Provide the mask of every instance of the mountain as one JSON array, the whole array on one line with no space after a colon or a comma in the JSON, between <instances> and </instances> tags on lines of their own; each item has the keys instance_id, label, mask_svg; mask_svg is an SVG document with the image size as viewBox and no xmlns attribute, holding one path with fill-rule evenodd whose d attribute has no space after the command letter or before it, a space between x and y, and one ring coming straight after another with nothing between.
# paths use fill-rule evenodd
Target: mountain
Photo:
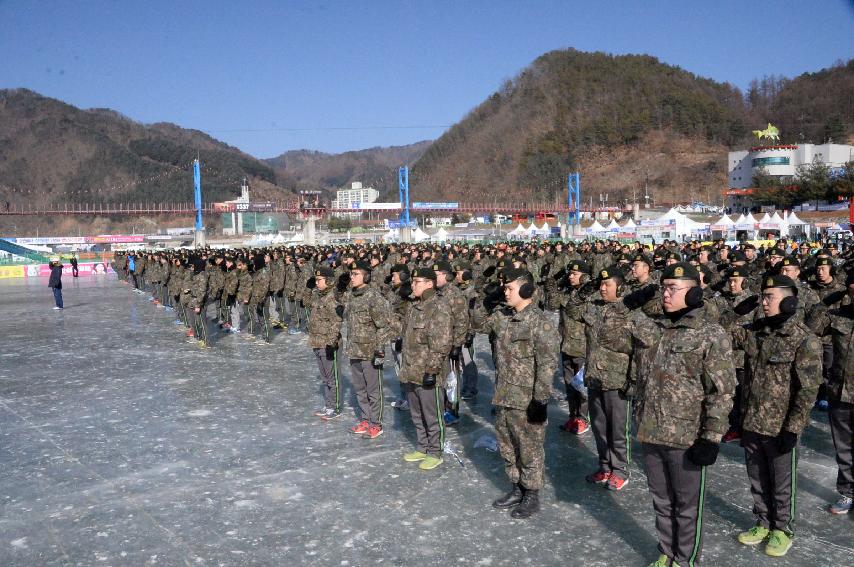
<instances>
[{"instance_id":1,"label":"mountain","mask_svg":"<svg viewBox=\"0 0 854 567\"><path fill-rule=\"evenodd\" d=\"M761 105L754 104L734 85L712 81L645 55L616 56L570 49L545 53L468 114L431 145L413 167L410 175L411 191L421 200L507 201L519 199L545 201L565 199L566 173L580 170L583 199L608 194L609 205L630 199L648 188L654 201L686 201L702 198L718 202L726 185L727 150L753 144L750 131L793 114L796 107L806 108L825 121L832 109L837 114L836 133L853 130L854 112L851 108L851 89L839 88L849 84L852 63L782 83ZM820 142L826 128L815 125L802 139ZM795 132L781 128L785 140L796 136Z\"/></svg>"},{"instance_id":2,"label":"mountain","mask_svg":"<svg viewBox=\"0 0 854 567\"><path fill-rule=\"evenodd\" d=\"M268 165L199 131L184 129L169 123L143 125L109 109L83 110L25 89L0 90L0 201L38 205L73 203L144 202L187 202L193 200L192 160L198 155L203 165L202 180L203 196L206 201L220 201L238 196L241 179L247 177L256 199L284 199L294 196L278 185L275 173Z\"/></svg>"},{"instance_id":3,"label":"mountain","mask_svg":"<svg viewBox=\"0 0 854 567\"><path fill-rule=\"evenodd\" d=\"M288 151L277 157L263 160L267 164L273 168L283 185L297 189L323 189L331 192L344 187L353 181L361 181L367 186L376 187L381 193L398 192L398 167L412 164L430 147L431 141L423 141L405 146L379 147L364 150L333 154L307 150Z\"/></svg>"}]
</instances>

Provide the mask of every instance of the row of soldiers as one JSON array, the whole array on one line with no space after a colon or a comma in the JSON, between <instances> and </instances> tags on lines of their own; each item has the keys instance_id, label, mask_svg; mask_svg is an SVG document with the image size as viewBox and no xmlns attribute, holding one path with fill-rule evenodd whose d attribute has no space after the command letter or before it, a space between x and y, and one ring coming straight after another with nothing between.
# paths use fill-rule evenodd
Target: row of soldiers
<instances>
[{"instance_id":1,"label":"row of soldiers","mask_svg":"<svg viewBox=\"0 0 854 567\"><path fill-rule=\"evenodd\" d=\"M822 383L826 385L839 471L837 486L842 498L830 508L835 514L850 511L854 479L851 474L852 400L850 357L854 279L846 275L850 254L829 248L804 257L783 240L764 254L745 244L733 250L720 243L707 247L666 242L649 254L638 244L627 247L614 243L501 244L494 246L410 246L271 249L242 252L258 273L276 261L313 267L305 281L309 339L325 384L325 405L317 414L323 420L341 416L338 362L343 327L347 336L346 353L362 419L350 431L373 439L382 434L384 399L382 369L388 346L417 432L418 447L403 457L428 471L442 464L445 420L459 414L458 400L477 393L477 370L473 366L473 335L487 334L496 371L494 394L496 433L512 489L493 504L523 519L537 511L543 479L543 442L553 375L561 366L571 418L561 428L577 435L593 429L599 463L587 479L619 492L629 480L630 434L634 420L654 501L661 556L653 565L694 565L701 549L705 467L715 463L719 444L726 436L744 446L757 524L738 536L742 544L755 545L765 541L768 555L785 555L793 539L797 442ZM263 315L271 305L280 314L278 295L269 288L255 310ZM230 256L210 251L187 260L195 272L199 257L216 266ZM453 374L463 377L462 396L444 386ZM557 329L543 309L559 311Z\"/></svg>"}]
</instances>

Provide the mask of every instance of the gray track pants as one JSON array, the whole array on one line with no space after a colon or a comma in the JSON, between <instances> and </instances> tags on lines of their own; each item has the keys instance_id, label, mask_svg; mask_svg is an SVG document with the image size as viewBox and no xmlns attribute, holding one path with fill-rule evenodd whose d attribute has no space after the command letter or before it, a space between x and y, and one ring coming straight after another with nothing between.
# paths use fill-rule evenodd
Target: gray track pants
<instances>
[{"instance_id":1,"label":"gray track pants","mask_svg":"<svg viewBox=\"0 0 854 567\"><path fill-rule=\"evenodd\" d=\"M753 511L759 524L766 528L782 530L791 536L794 531L796 492L796 478L797 446L789 453L780 453L778 449L778 441L776 437L771 437L744 430L742 438L742 447L744 448L751 493L754 501Z\"/></svg>"},{"instance_id":2,"label":"gray track pants","mask_svg":"<svg viewBox=\"0 0 854 567\"><path fill-rule=\"evenodd\" d=\"M384 405L383 390L382 369L374 368L370 361L350 358L350 369L351 381L355 390L359 407L361 412L361 419L366 420L372 425L381 425Z\"/></svg>"},{"instance_id":3,"label":"gray track pants","mask_svg":"<svg viewBox=\"0 0 854 567\"><path fill-rule=\"evenodd\" d=\"M338 370L338 354L336 350L330 359L327 355L325 348L315 348L313 349L321 376L323 388L325 408L332 409L339 413L341 410L341 391Z\"/></svg>"},{"instance_id":4,"label":"gray track pants","mask_svg":"<svg viewBox=\"0 0 854 567\"><path fill-rule=\"evenodd\" d=\"M629 475L628 466L630 459L630 444L631 416L630 407L631 401L622 397L618 390L602 390L588 389L589 412L598 454L600 470L609 472L623 479L627 479Z\"/></svg>"},{"instance_id":5,"label":"gray track pants","mask_svg":"<svg viewBox=\"0 0 854 567\"><path fill-rule=\"evenodd\" d=\"M832 436L836 452L836 459L838 467L837 484L837 490L842 496L854 497L854 452L852 452L852 441L854 441L854 404L842 402L830 402L830 421Z\"/></svg>"},{"instance_id":6,"label":"gray track pants","mask_svg":"<svg viewBox=\"0 0 854 567\"><path fill-rule=\"evenodd\" d=\"M697 466L686 457L687 450L652 444L643 443L644 460L649 489L652 494L660 552L684 567L698 566L702 545L703 514L705 495L705 467Z\"/></svg>"},{"instance_id":7,"label":"gray track pants","mask_svg":"<svg viewBox=\"0 0 854 567\"><path fill-rule=\"evenodd\" d=\"M410 412L416 432L418 451L441 459L444 447L445 427L442 411L440 388L436 387L426 389L419 385L410 383L402 384L410 405Z\"/></svg>"}]
</instances>

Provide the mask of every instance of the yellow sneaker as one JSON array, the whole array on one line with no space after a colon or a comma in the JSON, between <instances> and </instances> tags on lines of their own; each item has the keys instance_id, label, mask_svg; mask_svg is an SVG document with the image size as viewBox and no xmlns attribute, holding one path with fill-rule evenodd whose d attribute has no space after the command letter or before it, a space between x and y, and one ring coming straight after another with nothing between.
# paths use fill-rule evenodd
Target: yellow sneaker
<instances>
[{"instance_id":1,"label":"yellow sneaker","mask_svg":"<svg viewBox=\"0 0 854 567\"><path fill-rule=\"evenodd\" d=\"M414 452L407 453L403 455L403 460L407 462L417 462L425 460L428 456L424 453L419 451L412 451Z\"/></svg>"},{"instance_id":2,"label":"yellow sneaker","mask_svg":"<svg viewBox=\"0 0 854 567\"><path fill-rule=\"evenodd\" d=\"M744 545L753 546L761 543L769 536L769 529L766 528L759 525L756 525L746 531L742 532L738 535L738 541Z\"/></svg>"},{"instance_id":3,"label":"yellow sneaker","mask_svg":"<svg viewBox=\"0 0 854 567\"><path fill-rule=\"evenodd\" d=\"M771 531L765 549L766 554L773 557L784 557L792 545L792 539L784 532L776 529Z\"/></svg>"},{"instance_id":4,"label":"yellow sneaker","mask_svg":"<svg viewBox=\"0 0 854 567\"><path fill-rule=\"evenodd\" d=\"M434 469L443 463L443 459L428 455L424 459L418 467L422 470L430 470Z\"/></svg>"}]
</instances>

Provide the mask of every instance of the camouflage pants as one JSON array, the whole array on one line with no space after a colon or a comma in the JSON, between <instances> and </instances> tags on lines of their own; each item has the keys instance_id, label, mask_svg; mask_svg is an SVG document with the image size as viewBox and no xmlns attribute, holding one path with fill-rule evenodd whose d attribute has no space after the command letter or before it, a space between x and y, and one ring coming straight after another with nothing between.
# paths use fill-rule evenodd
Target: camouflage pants
<instances>
[{"instance_id":1,"label":"camouflage pants","mask_svg":"<svg viewBox=\"0 0 854 567\"><path fill-rule=\"evenodd\" d=\"M539 424L533 424L528 422L526 411L498 406L496 416L495 425L499 451L505 462L505 469L511 482L521 484L525 489L536 490L541 489L544 483L544 441L547 422Z\"/></svg>"}]
</instances>

